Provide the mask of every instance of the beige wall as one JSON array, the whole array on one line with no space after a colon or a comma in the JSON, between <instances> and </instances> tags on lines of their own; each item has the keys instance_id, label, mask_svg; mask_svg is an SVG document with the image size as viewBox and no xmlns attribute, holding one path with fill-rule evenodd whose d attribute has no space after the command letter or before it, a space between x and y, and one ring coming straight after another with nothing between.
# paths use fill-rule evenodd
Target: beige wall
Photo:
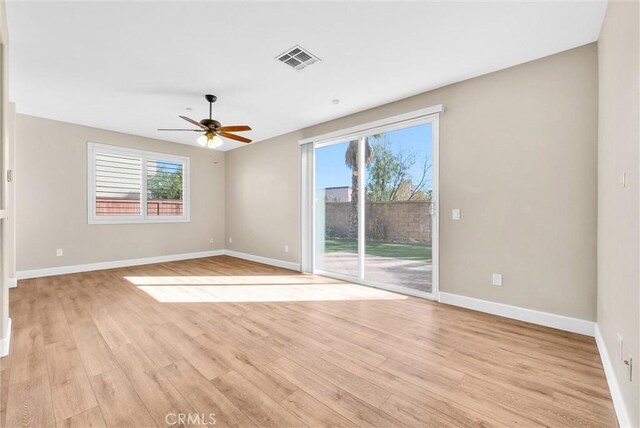
<instances>
[{"instance_id":1,"label":"beige wall","mask_svg":"<svg viewBox=\"0 0 640 428\"><path fill-rule=\"evenodd\" d=\"M225 225L224 196L225 163L223 153L185 145L156 140L18 114L16 120L17 154L17 271L90 263L204 251L224 248L224 229ZM139 224L117 225L89 225L87 221L87 141L167 153L190 157L191 221L187 223ZM56 257L56 248L64 248L64 257ZM210 238L214 238L214 244L209 243Z\"/></svg>"},{"instance_id":2,"label":"beige wall","mask_svg":"<svg viewBox=\"0 0 640 428\"><path fill-rule=\"evenodd\" d=\"M579 48L459 83L239 149L227 153L227 236L234 239L226 248L266 257L298 262L300 177L300 168L298 140L438 104L444 104L446 110L440 120L441 214L441 291L479 298L589 320L596 320L596 251L597 53L595 43ZM504 287L491 286L492 272L504 274ZM451 208L461 208L462 220L455 222L450 219ZM282 247L288 243L293 251L285 255Z\"/></svg>"},{"instance_id":3,"label":"beige wall","mask_svg":"<svg viewBox=\"0 0 640 428\"><path fill-rule=\"evenodd\" d=\"M297 141L303 136L299 131L250 146L226 152L226 165L233 165L233 169L226 169L226 192L230 195L226 199L226 220L227 249L260 256L298 263L300 255L300 225L299 204L300 182L300 155ZM289 245L289 253L285 252L285 245Z\"/></svg>"},{"instance_id":4,"label":"beige wall","mask_svg":"<svg viewBox=\"0 0 640 428\"><path fill-rule=\"evenodd\" d=\"M640 100L639 93L639 11L638 2L626 2L610 1L598 44L599 52L599 94L598 195L598 291L597 314L598 325L611 358L630 418L631 426L640 426L640 349L639 344L640 280L638 271L640 258L639 241L639 146L640 142L639 107ZM634 361L633 382L629 382L627 368L616 356L617 332L623 336L626 350L625 357L632 355ZM627 186L621 187L621 177L626 170Z\"/></svg>"}]
</instances>

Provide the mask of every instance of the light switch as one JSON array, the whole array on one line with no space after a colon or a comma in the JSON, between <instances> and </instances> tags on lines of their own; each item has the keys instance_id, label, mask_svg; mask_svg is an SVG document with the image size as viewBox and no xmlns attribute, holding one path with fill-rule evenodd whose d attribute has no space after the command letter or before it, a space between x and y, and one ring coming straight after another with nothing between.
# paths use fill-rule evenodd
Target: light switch
<instances>
[{"instance_id":1,"label":"light switch","mask_svg":"<svg viewBox=\"0 0 640 428\"><path fill-rule=\"evenodd\" d=\"M452 220L460 220L460 209L453 209L452 212Z\"/></svg>"}]
</instances>

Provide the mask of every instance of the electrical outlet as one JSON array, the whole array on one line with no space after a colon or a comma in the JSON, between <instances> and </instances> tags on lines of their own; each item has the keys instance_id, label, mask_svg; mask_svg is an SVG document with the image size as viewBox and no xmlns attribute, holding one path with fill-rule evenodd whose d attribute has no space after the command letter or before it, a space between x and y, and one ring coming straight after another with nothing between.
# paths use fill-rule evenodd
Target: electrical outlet
<instances>
[{"instance_id":1,"label":"electrical outlet","mask_svg":"<svg viewBox=\"0 0 640 428\"><path fill-rule=\"evenodd\" d=\"M231 236L228 240L229 243L232 243L232 239Z\"/></svg>"},{"instance_id":2,"label":"electrical outlet","mask_svg":"<svg viewBox=\"0 0 640 428\"><path fill-rule=\"evenodd\" d=\"M624 360L624 342L623 337L619 334L621 333L617 333L617 357L620 361Z\"/></svg>"},{"instance_id":3,"label":"electrical outlet","mask_svg":"<svg viewBox=\"0 0 640 428\"><path fill-rule=\"evenodd\" d=\"M503 285L502 280L502 274L494 273L493 272L492 279L492 285L497 286L501 286Z\"/></svg>"},{"instance_id":4,"label":"electrical outlet","mask_svg":"<svg viewBox=\"0 0 640 428\"><path fill-rule=\"evenodd\" d=\"M460 209L453 209L452 212L452 220L460 220L461 216L460 211Z\"/></svg>"},{"instance_id":5,"label":"electrical outlet","mask_svg":"<svg viewBox=\"0 0 640 428\"><path fill-rule=\"evenodd\" d=\"M285 245L284 248L285 253L288 253L289 251L289 246L287 245Z\"/></svg>"},{"instance_id":6,"label":"electrical outlet","mask_svg":"<svg viewBox=\"0 0 640 428\"><path fill-rule=\"evenodd\" d=\"M62 248L58 248L57 250L56 248L56 256L60 257L64 255L64 250Z\"/></svg>"},{"instance_id":7,"label":"electrical outlet","mask_svg":"<svg viewBox=\"0 0 640 428\"><path fill-rule=\"evenodd\" d=\"M213 244L214 242L214 238L210 238L209 241L210 244Z\"/></svg>"}]
</instances>

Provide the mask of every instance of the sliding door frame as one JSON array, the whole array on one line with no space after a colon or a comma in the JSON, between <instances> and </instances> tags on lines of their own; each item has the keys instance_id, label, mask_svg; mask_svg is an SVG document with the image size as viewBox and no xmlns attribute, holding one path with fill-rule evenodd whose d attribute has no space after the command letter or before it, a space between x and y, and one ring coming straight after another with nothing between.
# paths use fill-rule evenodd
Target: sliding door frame
<instances>
[{"instance_id":1,"label":"sliding door frame","mask_svg":"<svg viewBox=\"0 0 640 428\"><path fill-rule=\"evenodd\" d=\"M439 291L439 146L439 115L443 110L442 105L421 110L325 135L300 141L302 148L302 191L301 198L302 232L301 236L302 272L309 272L347 281L423 298L437 300ZM432 166L433 170L432 221L432 289L430 293L402 286L368 280L364 278L366 242L364 217L366 200L366 175L364 149L365 139L374 134L387 132L430 123L432 127ZM319 148L358 139L358 166L363 178L358 181L358 277L317 269L315 265L316 257L316 221L315 217L316 201L315 178L315 150Z\"/></svg>"}]
</instances>

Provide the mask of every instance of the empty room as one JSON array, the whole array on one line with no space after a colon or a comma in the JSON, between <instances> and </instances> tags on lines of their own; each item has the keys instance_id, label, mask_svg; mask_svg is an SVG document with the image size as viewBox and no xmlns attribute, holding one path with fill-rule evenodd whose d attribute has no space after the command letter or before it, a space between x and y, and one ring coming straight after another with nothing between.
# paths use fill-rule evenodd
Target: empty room
<instances>
[{"instance_id":1,"label":"empty room","mask_svg":"<svg viewBox=\"0 0 640 428\"><path fill-rule=\"evenodd\" d=\"M640 427L640 4L639 0L491 1L232 1L0 0L0 427L312 427Z\"/></svg>"}]
</instances>

